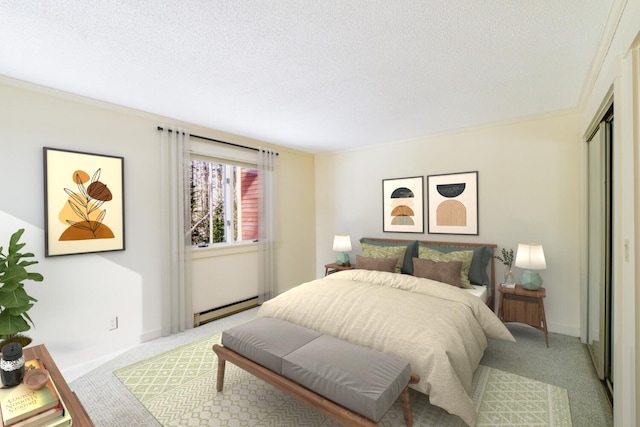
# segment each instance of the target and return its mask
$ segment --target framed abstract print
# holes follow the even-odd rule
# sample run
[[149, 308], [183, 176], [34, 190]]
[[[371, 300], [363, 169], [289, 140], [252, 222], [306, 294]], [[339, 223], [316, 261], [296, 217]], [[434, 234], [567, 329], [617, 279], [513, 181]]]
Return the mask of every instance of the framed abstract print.
[[421, 175], [420, 177], [414, 177], [391, 179], [385, 179], [382, 181], [383, 185], [383, 232], [390, 232], [424, 233], [424, 191], [423, 187], [424, 179]]
[[478, 235], [478, 171], [427, 176], [428, 220], [428, 234], [455, 234]]
[[123, 167], [124, 159], [120, 157], [49, 148], [44, 146], [43, 152], [44, 160], [45, 238], [45, 257], [64, 255], [124, 250], [125, 246], [124, 233], [124, 184]]

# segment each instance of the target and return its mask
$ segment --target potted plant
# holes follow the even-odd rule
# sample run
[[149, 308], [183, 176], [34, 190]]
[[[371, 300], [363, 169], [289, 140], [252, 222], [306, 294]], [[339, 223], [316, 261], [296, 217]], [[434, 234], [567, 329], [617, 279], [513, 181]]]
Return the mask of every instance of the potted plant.
[[24, 288], [23, 281], [30, 280], [39, 282], [43, 281], [43, 276], [38, 273], [26, 271], [28, 266], [39, 263], [38, 261], [26, 259], [35, 257], [33, 253], [26, 253], [20, 252], [25, 245], [19, 241], [25, 229], [20, 229], [11, 236], [6, 255], [4, 252], [4, 248], [0, 246], [0, 339], [3, 340], [0, 347], [10, 341], [18, 342], [24, 347], [30, 343], [32, 339], [20, 334], [30, 329], [31, 325], [35, 326], [28, 313], [36, 299], [29, 295]]
[[508, 286], [514, 286], [515, 282], [512, 270], [514, 258], [514, 253], [513, 249], [506, 250], [504, 247], [501, 251], [502, 256], [499, 255], [493, 256], [498, 260], [503, 263], [506, 267], [505, 273], [504, 274], [504, 278], [503, 285]]

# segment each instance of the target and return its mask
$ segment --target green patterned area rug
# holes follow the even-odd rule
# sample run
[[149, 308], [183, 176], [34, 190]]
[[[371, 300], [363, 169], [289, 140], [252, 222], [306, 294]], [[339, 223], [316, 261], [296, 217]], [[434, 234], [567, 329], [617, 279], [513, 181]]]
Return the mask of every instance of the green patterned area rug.
[[[287, 427], [310, 426], [335, 427], [336, 423], [230, 363], [226, 367], [224, 391], [219, 394], [216, 390], [217, 359], [211, 347], [220, 340], [220, 332], [211, 336], [117, 370], [113, 372], [125, 386], [163, 426], [224, 426]], [[472, 396], [478, 410], [478, 426], [549, 426], [560, 427], [571, 426], [571, 420], [567, 390], [481, 365], [474, 374]], [[461, 419], [429, 404], [424, 395], [411, 390], [411, 402], [415, 426], [465, 426]], [[383, 426], [405, 426], [400, 402], [397, 402], [378, 425]]]

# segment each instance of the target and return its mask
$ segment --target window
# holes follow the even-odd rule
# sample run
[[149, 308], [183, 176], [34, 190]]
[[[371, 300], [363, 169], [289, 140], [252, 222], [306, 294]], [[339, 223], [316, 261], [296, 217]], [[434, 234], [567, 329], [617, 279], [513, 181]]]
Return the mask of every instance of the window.
[[191, 244], [203, 247], [219, 243], [232, 243], [244, 241], [254, 241], [258, 239], [259, 178], [257, 169], [246, 166], [214, 162], [203, 158], [192, 158], [191, 163], [190, 199], [191, 209]]

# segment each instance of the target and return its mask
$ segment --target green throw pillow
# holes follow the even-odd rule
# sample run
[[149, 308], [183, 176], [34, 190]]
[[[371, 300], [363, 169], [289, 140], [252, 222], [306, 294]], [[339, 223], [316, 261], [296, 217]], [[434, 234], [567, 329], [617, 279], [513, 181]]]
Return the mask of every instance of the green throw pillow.
[[476, 285], [491, 286], [491, 282], [487, 272], [487, 267], [489, 264], [493, 255], [493, 248], [487, 246], [469, 247], [462, 247], [439, 245], [419, 243], [420, 247], [428, 247], [444, 253], [448, 253], [453, 251], [468, 250], [473, 250], [473, 255], [472, 262], [468, 273], [468, 277], [471, 283]]
[[395, 271], [396, 273], [400, 273], [403, 265], [407, 246], [382, 246], [364, 243], [362, 243], [363, 257], [372, 258], [395, 258], [397, 259]]
[[458, 261], [462, 262], [462, 266], [460, 274], [460, 286], [464, 288], [472, 288], [468, 275], [473, 256], [473, 250], [454, 251], [445, 253], [423, 246], [419, 246], [419, 258], [426, 259], [437, 262], [443, 262]]
[[389, 247], [405, 247], [406, 250], [403, 263], [401, 269], [401, 273], [413, 275], [413, 258], [418, 256], [418, 241], [416, 240], [404, 242], [399, 242], [379, 240], [374, 240], [367, 238], [361, 238], [359, 242], [363, 245], [366, 244], [374, 246]]

